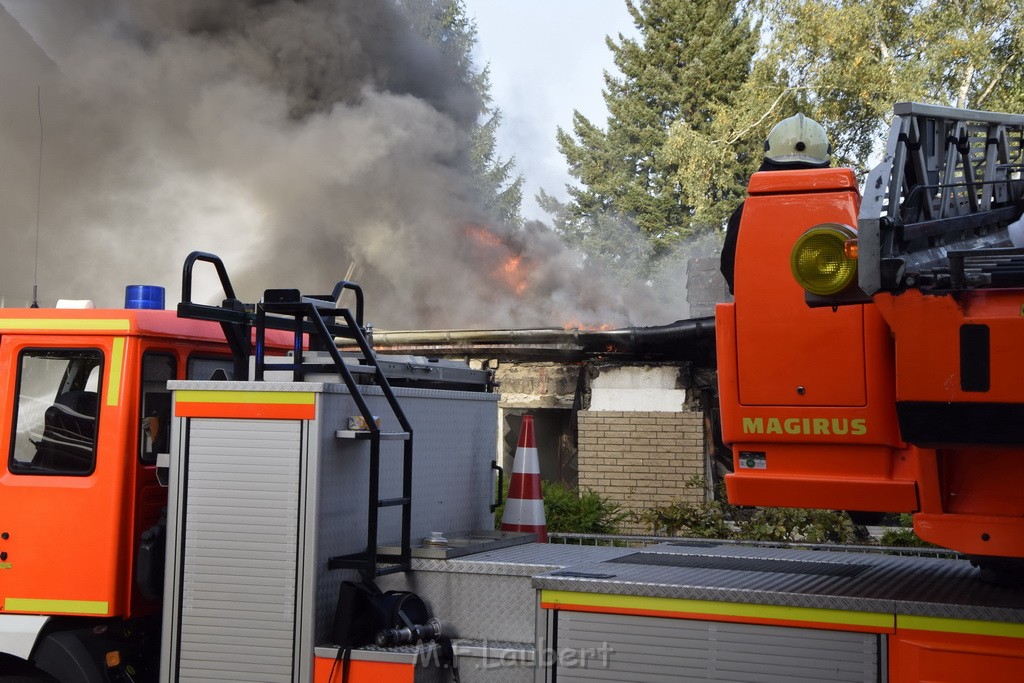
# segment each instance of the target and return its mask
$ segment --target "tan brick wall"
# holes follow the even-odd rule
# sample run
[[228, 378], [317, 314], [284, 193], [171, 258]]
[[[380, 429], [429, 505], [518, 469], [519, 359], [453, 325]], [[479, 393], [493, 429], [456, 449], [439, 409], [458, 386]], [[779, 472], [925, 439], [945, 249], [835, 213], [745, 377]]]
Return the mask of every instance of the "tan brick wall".
[[[579, 453], [579, 485], [581, 489], [591, 489], [621, 504], [625, 510], [637, 512], [683, 499], [699, 501], [703, 495], [701, 490], [685, 487], [686, 480], [696, 475], [704, 475], [703, 418], [701, 412], [606, 412], [580, 411], [578, 435]], [[631, 518], [624, 525], [624, 531], [634, 533], [646, 531]]]

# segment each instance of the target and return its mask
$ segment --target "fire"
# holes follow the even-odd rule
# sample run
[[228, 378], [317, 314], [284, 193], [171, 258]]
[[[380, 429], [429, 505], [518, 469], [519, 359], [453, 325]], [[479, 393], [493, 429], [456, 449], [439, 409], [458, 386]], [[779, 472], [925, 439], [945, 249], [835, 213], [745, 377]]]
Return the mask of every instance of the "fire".
[[590, 324], [583, 323], [577, 320], [571, 320], [563, 324], [563, 329], [568, 330], [597, 331], [606, 331], [616, 329], [616, 326], [610, 323]]
[[536, 264], [522, 254], [520, 250], [511, 245], [501, 236], [483, 226], [475, 225], [467, 225], [464, 232], [471, 238], [474, 245], [474, 255], [482, 263], [485, 270], [489, 268], [488, 275], [495, 281], [501, 284], [515, 295], [521, 297], [528, 291], [530, 278], [536, 268]]
[[528, 286], [528, 279], [530, 271], [526, 269], [521, 269], [521, 265], [523, 261], [523, 256], [514, 256], [508, 258], [505, 262], [502, 268], [504, 275], [505, 282], [510, 286], [517, 296], [522, 296], [525, 292]]
[[499, 246], [503, 245], [502, 240], [497, 235], [483, 227], [475, 225], [470, 225], [466, 227], [466, 233], [482, 245], [495, 246]]

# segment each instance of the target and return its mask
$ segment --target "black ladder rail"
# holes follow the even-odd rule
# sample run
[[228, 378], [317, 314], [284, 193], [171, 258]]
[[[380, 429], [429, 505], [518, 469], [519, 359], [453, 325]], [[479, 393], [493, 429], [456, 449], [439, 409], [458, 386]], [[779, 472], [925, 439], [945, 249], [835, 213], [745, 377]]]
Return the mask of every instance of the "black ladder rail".
[[[187, 256], [183, 267], [181, 300], [177, 307], [178, 317], [211, 320], [220, 324], [233, 357], [233, 379], [245, 379], [248, 371], [247, 364], [251, 349], [251, 330], [253, 319], [253, 312], [235, 297], [235, 293], [222, 260], [214, 254], [198, 251], [194, 251]], [[215, 267], [225, 298], [221, 306], [214, 306], [192, 302], [192, 279], [194, 266], [197, 261], [209, 263]]]
[[[313, 333], [326, 342], [321, 345], [327, 351], [367, 426], [367, 431], [353, 432], [339, 429], [336, 435], [340, 438], [367, 439], [370, 443], [368, 515], [366, 550], [360, 553], [329, 558], [329, 569], [355, 568], [367, 579], [386, 574], [408, 571], [411, 564], [411, 526], [413, 430], [356, 317], [348, 309], [328, 307], [327, 302], [300, 301], [263, 303], [256, 307], [256, 347], [255, 372], [257, 381], [262, 380], [266, 369], [265, 356], [265, 335], [267, 327], [267, 314], [292, 316], [293, 322], [295, 364], [273, 364], [275, 370], [291, 370], [296, 381], [302, 381], [308, 371], [324, 371], [322, 366], [306, 363], [302, 360], [302, 337], [305, 321], [312, 324]], [[381, 390], [401, 428], [401, 432], [382, 432], [345, 360], [332, 340], [336, 336], [345, 336], [354, 340], [362, 355], [361, 364], [372, 367], [374, 382]], [[399, 498], [380, 499], [380, 446], [382, 440], [403, 440], [402, 493]], [[378, 553], [378, 515], [381, 507], [401, 507], [401, 545], [398, 555]], [[329, 329], [323, 316], [344, 319], [345, 325]], [[357, 289], [359, 302], [361, 310], [361, 291]], [[381, 566], [380, 559], [386, 559], [386, 566]]]
[[[243, 380], [248, 376], [248, 358], [254, 356], [254, 380], [263, 381], [266, 368], [266, 330], [271, 329], [293, 333], [291, 351], [296, 362], [289, 364], [273, 364], [273, 370], [292, 371], [295, 381], [303, 381], [307, 372], [324, 372], [325, 365], [303, 362], [303, 334], [310, 335], [310, 351], [328, 351], [336, 373], [340, 375], [368, 428], [358, 432], [337, 430], [336, 437], [370, 441], [370, 472], [366, 552], [331, 558], [329, 568], [355, 568], [366, 578], [409, 570], [411, 562], [411, 521], [413, 444], [412, 427], [402, 409], [364, 331], [363, 321], [364, 299], [362, 289], [356, 284], [343, 280], [338, 282], [330, 296], [302, 297], [298, 290], [267, 290], [264, 302], [254, 307], [237, 300], [222, 259], [213, 254], [197, 251], [186, 257], [182, 278], [182, 297], [177, 309], [179, 317], [214, 321], [221, 325], [234, 359], [234, 379]], [[372, 381], [380, 387], [403, 432], [382, 432], [378, 427], [353, 375], [334, 342], [335, 338], [354, 339], [361, 352], [360, 365], [373, 368]], [[380, 499], [380, 445], [382, 440], [403, 440], [402, 493], [399, 498]], [[192, 302], [192, 281], [194, 264], [201, 261], [214, 265], [226, 298], [220, 307]], [[385, 507], [402, 507], [401, 549], [396, 555], [377, 553], [378, 510]], [[337, 307], [338, 299], [347, 290], [353, 291], [356, 301], [355, 316], [347, 309]], [[334, 322], [339, 316], [344, 320], [344, 326]], [[379, 559], [387, 560], [387, 566], [380, 566]]]

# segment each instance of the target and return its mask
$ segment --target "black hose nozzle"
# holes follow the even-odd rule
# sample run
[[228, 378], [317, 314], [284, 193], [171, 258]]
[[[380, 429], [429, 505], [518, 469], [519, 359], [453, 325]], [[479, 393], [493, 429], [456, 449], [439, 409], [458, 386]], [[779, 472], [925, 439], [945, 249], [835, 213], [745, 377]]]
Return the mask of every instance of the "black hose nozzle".
[[375, 642], [377, 646], [383, 647], [413, 643], [438, 639], [442, 633], [440, 622], [433, 617], [425, 624], [393, 629], [385, 629], [378, 632], [375, 637]]

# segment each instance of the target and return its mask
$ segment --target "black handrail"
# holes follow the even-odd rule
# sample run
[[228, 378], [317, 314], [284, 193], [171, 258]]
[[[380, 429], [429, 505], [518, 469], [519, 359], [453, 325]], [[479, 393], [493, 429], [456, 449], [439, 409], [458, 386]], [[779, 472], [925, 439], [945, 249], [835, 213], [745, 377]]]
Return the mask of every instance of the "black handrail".
[[193, 251], [186, 258], [183, 269], [182, 288], [182, 302], [192, 304], [192, 273], [195, 262], [200, 261], [211, 263], [215, 266], [219, 278], [227, 299], [236, 299], [235, 294], [223, 262], [218, 256], [207, 252]]
[[347, 281], [339, 281], [335, 286], [332, 293], [332, 301], [337, 305], [344, 290], [350, 290], [354, 292], [356, 297], [356, 314], [355, 318], [358, 328], [363, 329], [364, 296], [362, 288], [358, 284]]
[[[214, 254], [198, 251], [194, 251], [187, 256], [183, 267], [181, 300], [177, 308], [179, 317], [203, 319], [219, 322], [233, 356], [233, 379], [245, 379], [248, 372], [248, 358], [251, 352], [251, 335], [252, 315], [236, 297], [223, 261]], [[192, 284], [194, 264], [198, 261], [206, 262], [214, 265], [226, 298], [220, 307], [192, 302]]]

